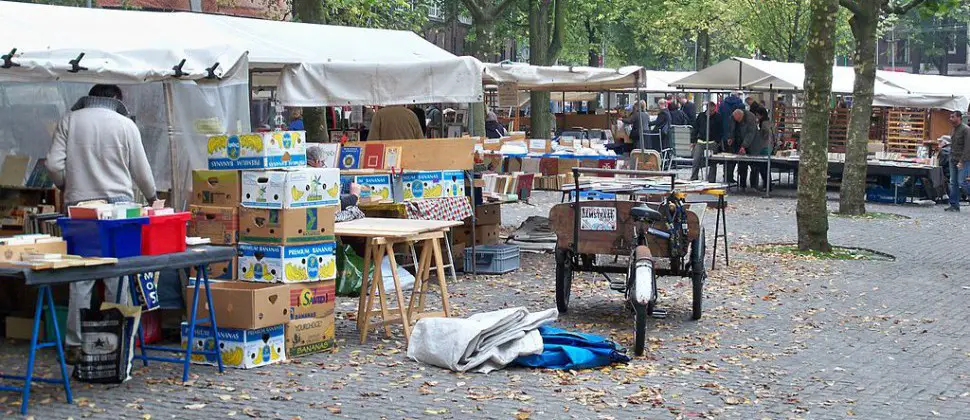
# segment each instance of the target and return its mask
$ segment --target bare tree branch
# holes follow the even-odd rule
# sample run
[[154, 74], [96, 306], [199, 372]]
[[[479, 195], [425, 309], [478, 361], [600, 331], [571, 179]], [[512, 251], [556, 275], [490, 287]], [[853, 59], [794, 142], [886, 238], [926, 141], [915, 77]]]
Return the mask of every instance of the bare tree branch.
[[911, 0], [909, 3], [900, 5], [887, 5], [886, 11], [892, 14], [903, 15], [907, 13], [911, 10], [923, 4], [927, 0]]
[[864, 14], [863, 9], [859, 3], [853, 0], [839, 0], [839, 4], [843, 7], [847, 9], [852, 13], [857, 15], [860, 14]]

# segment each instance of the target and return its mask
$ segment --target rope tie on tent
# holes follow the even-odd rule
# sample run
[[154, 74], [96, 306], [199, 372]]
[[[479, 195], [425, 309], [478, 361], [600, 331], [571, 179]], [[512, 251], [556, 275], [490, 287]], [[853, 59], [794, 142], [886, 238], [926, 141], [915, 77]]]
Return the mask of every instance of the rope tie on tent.
[[0, 67], [7, 69], [14, 67], [20, 67], [21, 65], [12, 61], [12, 60], [16, 53], [17, 48], [13, 48], [9, 54], [4, 55], [0, 56], [3, 61], [3, 63]]
[[207, 74], [206, 79], [215, 79], [219, 77], [215, 74], [215, 70], [219, 67], [220, 63], [216, 61], [211, 67], [207, 68], [206, 67]]
[[85, 55], [82, 51], [75, 60], [70, 60], [69, 63], [71, 65], [71, 69], [67, 70], [68, 72], [73, 73], [77, 73], [80, 71], [86, 71], [89, 69], [86, 67], [80, 66], [81, 61]]
[[186, 59], [182, 59], [177, 65], [172, 67], [172, 69], [174, 73], [173, 77], [178, 78], [188, 75], [189, 74], [182, 71], [183, 67], [186, 62]]

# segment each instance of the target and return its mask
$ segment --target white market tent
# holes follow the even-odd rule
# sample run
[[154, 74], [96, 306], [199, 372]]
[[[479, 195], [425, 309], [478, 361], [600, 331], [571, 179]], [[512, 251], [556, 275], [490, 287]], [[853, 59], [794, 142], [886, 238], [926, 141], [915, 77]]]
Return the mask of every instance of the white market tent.
[[627, 66], [616, 69], [576, 66], [535, 66], [522, 63], [485, 63], [481, 82], [491, 85], [496, 85], [500, 83], [515, 83], [519, 90], [532, 90], [566, 92], [597, 92], [611, 90], [624, 90], [638, 87], [645, 88], [646, 74], [643, 68], [638, 66]]
[[[673, 86], [684, 89], [696, 89], [795, 92], [803, 91], [805, 73], [803, 64], [756, 60], [736, 57], [721, 62], [682, 79], [673, 82]], [[941, 76], [911, 75], [881, 71], [878, 70], [874, 92], [874, 105], [879, 106], [908, 107], [925, 107], [966, 110], [970, 102], [970, 81], [963, 82], [961, 78], [950, 77], [940, 81]], [[833, 67], [832, 93], [849, 94], [853, 93], [854, 72], [851, 67]], [[952, 86], [964, 86], [955, 91]]]
[[672, 82], [688, 77], [696, 72], [668, 71], [664, 71], [646, 70], [646, 83], [643, 91], [654, 93], [673, 93], [683, 91], [672, 85]]

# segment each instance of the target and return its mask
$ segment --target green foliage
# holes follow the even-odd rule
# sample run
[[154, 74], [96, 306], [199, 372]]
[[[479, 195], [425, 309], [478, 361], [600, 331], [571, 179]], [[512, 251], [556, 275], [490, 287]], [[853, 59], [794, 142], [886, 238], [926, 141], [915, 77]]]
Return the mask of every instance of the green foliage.
[[[390, 0], [291, 0], [294, 21], [322, 23], [332, 25], [419, 31], [427, 21], [427, 14], [426, 1]], [[318, 18], [316, 13], [322, 13]]]
[[965, 38], [960, 36], [957, 29], [962, 24], [970, 23], [970, 4], [947, 0], [927, 2], [913, 11], [899, 18], [896, 28], [897, 33], [904, 33], [911, 44], [910, 48], [919, 50], [923, 61], [931, 64], [944, 74], [946, 73], [948, 50], [955, 47], [957, 42], [964, 42]]

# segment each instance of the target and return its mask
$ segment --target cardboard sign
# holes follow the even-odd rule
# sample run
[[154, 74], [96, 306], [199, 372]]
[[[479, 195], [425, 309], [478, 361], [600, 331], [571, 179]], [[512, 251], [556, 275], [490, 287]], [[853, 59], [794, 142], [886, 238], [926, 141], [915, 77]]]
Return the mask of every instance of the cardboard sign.
[[581, 207], [581, 218], [580, 229], [590, 231], [615, 231], [617, 228], [617, 211], [615, 207]]
[[519, 107], [518, 94], [518, 88], [517, 83], [505, 82], [501, 82], [497, 84], [498, 92], [498, 101], [499, 107]]
[[331, 350], [334, 346], [334, 318], [332, 312], [330, 316], [319, 318], [308, 318], [290, 321], [286, 326], [286, 351], [288, 357], [296, 357]]
[[158, 295], [157, 280], [160, 276], [160, 272], [151, 272], [149, 273], [141, 273], [136, 276], [140, 301], [142, 302], [143, 312], [158, 309], [160, 306], [160, 300]]
[[247, 243], [275, 245], [294, 245], [330, 241], [334, 241], [334, 220], [336, 212], [336, 207], [316, 207], [296, 209], [254, 209], [242, 207], [239, 211], [240, 225], [240, 240]]
[[301, 245], [297, 246], [275, 246], [248, 244], [244, 243], [239, 245], [239, 279], [247, 281], [277, 283], [297, 283], [336, 279], [336, 247], [334, 241], [325, 243]]
[[304, 168], [280, 171], [245, 171], [242, 175], [242, 206], [252, 208], [282, 209], [338, 205], [340, 194], [340, 185], [339, 170], [330, 168]]
[[238, 169], [265, 169], [306, 166], [306, 144], [304, 131], [278, 131], [274, 132], [210, 136], [207, 141], [207, 156], [209, 169], [233, 170]]
[[204, 170], [193, 170], [193, 193], [191, 204], [202, 205], [229, 206], [229, 207], [238, 205], [240, 201], [240, 175], [238, 171]]
[[442, 197], [456, 197], [465, 196], [465, 175], [464, 171], [442, 171], [441, 177], [442, 193]]
[[531, 153], [536, 153], [543, 154], [550, 153], [551, 151], [550, 141], [545, 139], [530, 139], [528, 142], [528, 151]]
[[[243, 282], [218, 282], [209, 284], [217, 323], [221, 327], [250, 329], [259, 328], [281, 324], [289, 321], [289, 306], [287, 300], [288, 287], [284, 285], [278, 285]], [[202, 318], [208, 317], [208, 309], [205, 297], [201, 295], [197, 309], [197, 317]], [[191, 308], [195, 287], [191, 285], [186, 288], [184, 297], [187, 308]], [[188, 311], [187, 316], [192, 314]]]
[[[282, 324], [264, 328], [256, 329], [217, 328], [221, 347], [219, 350], [224, 366], [245, 369], [263, 366], [285, 360], [285, 326]], [[184, 321], [181, 325], [181, 340], [182, 348], [186, 349], [188, 345], [192, 345], [194, 350], [215, 350], [215, 340], [209, 328], [195, 328], [195, 342], [188, 344], [188, 324]], [[193, 363], [208, 365], [217, 365], [217, 361], [214, 356], [197, 354], [193, 354], [192, 359]]]

